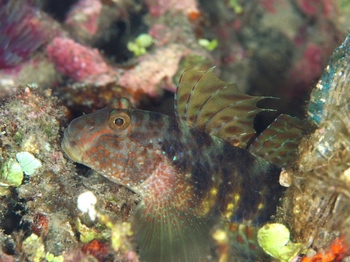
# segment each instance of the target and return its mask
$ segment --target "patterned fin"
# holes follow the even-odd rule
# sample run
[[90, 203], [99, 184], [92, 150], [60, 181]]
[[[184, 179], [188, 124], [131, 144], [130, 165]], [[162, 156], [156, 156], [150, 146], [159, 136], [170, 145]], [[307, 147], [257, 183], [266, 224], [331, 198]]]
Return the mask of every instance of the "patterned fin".
[[300, 120], [294, 117], [288, 115], [282, 114], [277, 117], [254, 141], [250, 146], [249, 149], [250, 152], [261, 157], [270, 162], [281, 167], [282, 167], [295, 160], [299, 143], [301, 139], [305, 133], [306, 128], [304, 123]]
[[196, 69], [191, 69], [187, 70], [182, 74], [178, 88], [175, 97], [175, 110], [178, 121], [220, 138], [227, 140], [235, 146], [246, 147], [248, 141], [255, 133], [253, 122], [256, 115], [260, 112], [266, 110], [256, 107], [257, 102], [267, 97], [250, 96], [240, 91], [235, 84], [223, 82], [213, 74], [213, 68], [206, 71], [200, 71]]
[[163, 205], [155, 207], [154, 203], [147, 204], [144, 200], [138, 205], [135, 211], [132, 223], [136, 244], [137, 242], [141, 261], [152, 262], [196, 262], [201, 261], [207, 254], [209, 250], [210, 240], [209, 232], [213, 225], [213, 220], [197, 216], [191, 212], [182, 212], [178, 210], [173, 202], [163, 203]]
[[242, 224], [234, 223], [229, 223], [228, 227], [230, 235], [230, 240], [232, 251], [232, 261], [238, 261], [252, 262], [264, 260], [262, 258], [266, 258], [267, 256], [261, 248], [258, 243], [257, 238], [257, 233], [259, 228]]

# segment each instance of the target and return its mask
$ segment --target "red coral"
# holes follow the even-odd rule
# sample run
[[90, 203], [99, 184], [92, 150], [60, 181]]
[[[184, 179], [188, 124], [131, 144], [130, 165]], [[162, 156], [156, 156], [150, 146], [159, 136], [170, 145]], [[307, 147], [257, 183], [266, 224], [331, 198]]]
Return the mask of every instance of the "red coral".
[[88, 83], [104, 84], [113, 81], [116, 74], [113, 69], [111, 69], [101, 55], [98, 50], [87, 47], [73, 41], [73, 40], [66, 38], [56, 37], [46, 49], [49, 57], [53, 62], [59, 71], [77, 81]]

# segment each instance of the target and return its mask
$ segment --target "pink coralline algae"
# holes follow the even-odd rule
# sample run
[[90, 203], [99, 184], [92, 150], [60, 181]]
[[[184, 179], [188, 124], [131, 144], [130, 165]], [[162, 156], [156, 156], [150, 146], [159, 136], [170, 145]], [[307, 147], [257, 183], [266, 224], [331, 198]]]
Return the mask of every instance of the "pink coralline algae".
[[296, 63], [290, 74], [291, 83], [297, 81], [296, 86], [297, 84], [297, 90], [301, 88], [302, 89], [309, 87], [310, 83], [318, 78], [322, 72], [324, 65], [324, 61], [323, 63], [324, 58], [322, 54], [323, 52], [322, 48], [316, 44], [310, 43], [306, 47], [303, 53], [301, 60]]
[[46, 41], [49, 39], [48, 26], [50, 20], [46, 16], [44, 21], [37, 10], [26, 2], [20, 2], [16, 3], [15, 1], [2, 0], [0, 3], [0, 69], [12, 67], [25, 60]]
[[67, 75], [75, 81], [94, 84], [105, 84], [113, 81], [116, 73], [107, 63], [103, 58], [97, 49], [93, 49], [82, 45], [73, 41], [73, 40], [66, 38], [56, 37], [46, 48], [48, 56], [53, 62], [58, 70], [62, 73]]
[[159, 96], [161, 90], [160, 86], [173, 92], [175, 91], [176, 87], [172, 78], [178, 70], [179, 61], [187, 54], [189, 54], [189, 50], [185, 49], [181, 46], [175, 44], [160, 48], [153, 54], [147, 54], [143, 56], [139, 64], [135, 68], [125, 71], [120, 78], [118, 82], [120, 85], [136, 93], [144, 93], [154, 98]]
[[265, 9], [267, 12], [272, 13], [276, 13], [276, 9], [274, 5], [275, 5], [278, 0], [261, 0], [261, 4]]
[[101, 2], [98, 0], [79, 0], [73, 7], [68, 14], [65, 23], [69, 26], [83, 31], [91, 36], [95, 35], [98, 27], [99, 17], [101, 12], [102, 6]]
[[332, 12], [334, 8], [334, 4], [333, 1], [327, 0], [297, 0], [297, 4], [302, 12], [306, 15], [311, 16], [316, 16], [321, 14], [327, 16], [329, 16]]
[[193, 0], [147, 0], [145, 1], [149, 9], [149, 13], [153, 16], [158, 17], [163, 15], [167, 12], [169, 11], [173, 12], [176, 11], [180, 11], [186, 14], [189, 14], [193, 12], [198, 12], [197, 1]]

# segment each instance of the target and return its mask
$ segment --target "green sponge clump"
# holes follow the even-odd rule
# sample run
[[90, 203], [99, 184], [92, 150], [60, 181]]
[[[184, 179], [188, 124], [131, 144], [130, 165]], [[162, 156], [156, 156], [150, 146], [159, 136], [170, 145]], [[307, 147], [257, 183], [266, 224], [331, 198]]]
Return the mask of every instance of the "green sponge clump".
[[210, 40], [206, 39], [199, 39], [198, 41], [199, 45], [203, 46], [205, 48], [209, 51], [211, 51], [215, 50], [218, 46], [218, 44], [219, 44], [217, 39]]
[[141, 34], [132, 42], [128, 42], [127, 47], [129, 51], [133, 52], [135, 56], [140, 56], [146, 54], [147, 50], [146, 49], [150, 47], [153, 44], [154, 40], [149, 34]]

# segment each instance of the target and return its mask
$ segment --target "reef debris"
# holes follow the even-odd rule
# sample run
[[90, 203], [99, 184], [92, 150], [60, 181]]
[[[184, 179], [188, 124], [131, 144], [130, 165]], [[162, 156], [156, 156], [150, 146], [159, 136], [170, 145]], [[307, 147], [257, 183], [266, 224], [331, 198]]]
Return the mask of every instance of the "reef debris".
[[[349, 125], [350, 121], [349, 94], [350, 87], [349, 83], [350, 61], [350, 35], [334, 52], [320, 80], [312, 92], [308, 108], [308, 120], [315, 124], [315, 129], [303, 139], [299, 147], [299, 158], [295, 166], [287, 171], [292, 178], [292, 184], [287, 190], [283, 206], [280, 211], [281, 218], [291, 231], [294, 240], [319, 253], [314, 259], [305, 259], [305, 261], [318, 261], [317, 259], [324, 261], [339, 261], [349, 253], [349, 245], [350, 241], [349, 228], [350, 209], [349, 202], [350, 185], [348, 175], [350, 156]], [[333, 254], [333, 259], [327, 249], [342, 240], [343, 247]]]
[[[79, 257], [81, 259], [89, 254], [83, 252], [82, 236], [95, 235], [113, 231], [101, 223], [98, 230], [87, 230], [93, 223], [90, 218], [80, 213], [76, 203], [79, 195], [87, 190], [94, 192], [99, 202], [98, 211], [109, 217], [106, 221], [110, 224], [118, 225], [117, 220], [125, 221], [130, 216], [131, 208], [137, 201], [138, 197], [128, 190], [112, 185], [105, 180], [92, 174], [84, 176], [77, 175], [75, 167], [65, 160], [61, 151], [60, 144], [62, 127], [67, 123], [68, 110], [57, 102], [57, 98], [51, 95], [51, 90], [46, 90], [45, 94], [40, 94], [39, 89], [32, 86], [18, 86], [16, 95], [8, 99], [0, 108], [0, 147], [1, 193], [0, 226], [1, 257], [8, 255], [15, 257], [26, 257], [34, 262], [43, 259], [55, 261], [61, 257], [66, 261], [73, 261]], [[110, 253], [114, 254], [118, 250], [111, 249]]]

